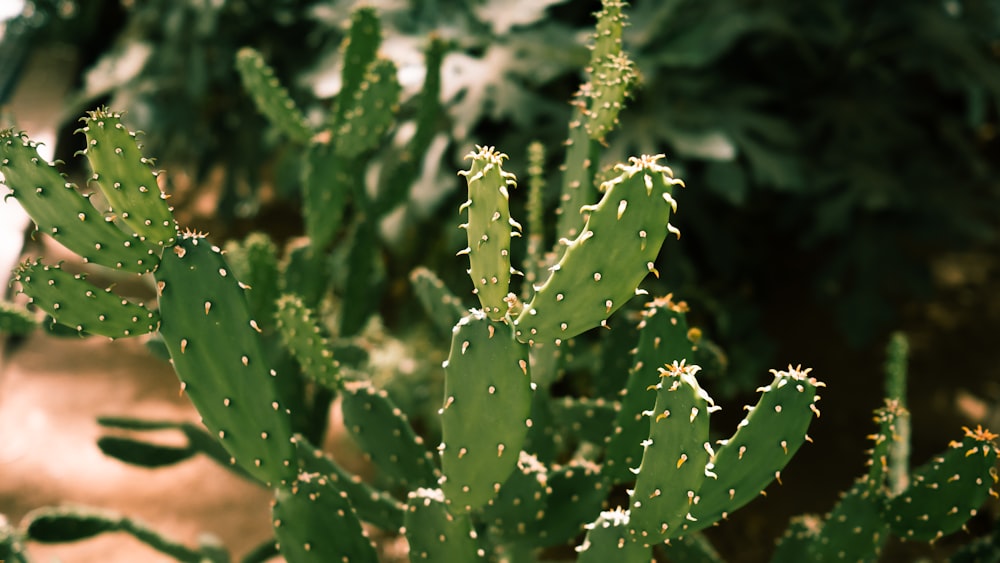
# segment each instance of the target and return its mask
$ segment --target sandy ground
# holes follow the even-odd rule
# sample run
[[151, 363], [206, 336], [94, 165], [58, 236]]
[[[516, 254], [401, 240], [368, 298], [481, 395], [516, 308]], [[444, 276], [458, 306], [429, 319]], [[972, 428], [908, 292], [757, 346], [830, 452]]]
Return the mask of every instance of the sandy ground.
[[[177, 379], [166, 362], [150, 357], [140, 341], [131, 340], [108, 341], [102, 338], [54, 338], [37, 332], [15, 349], [4, 350], [0, 371], [0, 512], [16, 523], [28, 511], [38, 507], [74, 503], [110, 509], [141, 520], [175, 540], [194, 547], [202, 533], [214, 534], [238, 557], [270, 536], [269, 492], [238, 477], [204, 457], [193, 459], [171, 467], [153, 470], [130, 466], [103, 455], [95, 443], [104, 430], [97, 425], [96, 417], [109, 415], [159, 419], [198, 421], [198, 416], [186, 398], [179, 396]], [[115, 533], [84, 541], [53, 546], [29, 544], [29, 553], [39, 562], [165, 563], [172, 561], [124, 534]]]

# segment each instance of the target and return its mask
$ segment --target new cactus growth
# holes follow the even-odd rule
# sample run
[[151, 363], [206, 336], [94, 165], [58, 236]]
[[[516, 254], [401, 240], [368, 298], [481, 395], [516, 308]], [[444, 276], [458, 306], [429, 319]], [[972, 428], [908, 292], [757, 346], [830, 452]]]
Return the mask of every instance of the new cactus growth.
[[285, 345], [299, 363], [306, 377], [332, 390], [340, 389], [343, 384], [339, 361], [334, 359], [330, 343], [312, 310], [308, 308], [299, 296], [292, 294], [285, 294], [277, 302], [277, 311], [276, 316], [277, 326]]
[[826, 385], [809, 375], [810, 369], [788, 367], [787, 371], [770, 370], [775, 377], [771, 384], [757, 389], [761, 396], [732, 437], [721, 442], [712, 454], [706, 469], [716, 475], [707, 479], [699, 493], [700, 500], [690, 509], [697, 523], [690, 527], [696, 531], [715, 522], [754, 499], [772, 482], [780, 479], [780, 472], [803, 443], [810, 439], [806, 433], [813, 416], [819, 416], [819, 411], [815, 404], [819, 399], [818, 388]]
[[475, 290], [483, 309], [492, 320], [500, 320], [507, 314], [509, 286], [512, 272], [510, 250], [512, 236], [520, 235], [520, 225], [511, 218], [509, 207], [509, 190], [517, 185], [514, 176], [501, 168], [506, 155], [495, 151], [494, 147], [478, 147], [476, 151], [469, 153], [465, 158], [473, 160], [470, 170], [459, 172], [467, 179], [469, 198], [460, 208], [468, 211], [468, 222], [461, 226], [467, 231], [468, 247], [458, 254], [468, 254], [470, 262], [469, 274], [473, 281]]
[[640, 466], [636, 469], [637, 479], [630, 496], [628, 531], [631, 540], [649, 546], [683, 534], [689, 522], [696, 520], [691, 513], [697, 503], [702, 483], [712, 471], [706, 467], [711, 449], [709, 442], [709, 414], [718, 408], [694, 377], [699, 367], [675, 363], [661, 372], [662, 381], [655, 385], [656, 401], [653, 410], [643, 413], [650, 418], [648, 438], [641, 443], [645, 449]]
[[650, 387], [660, 384], [661, 367], [675, 362], [688, 363], [693, 362], [693, 346], [688, 336], [688, 325], [686, 319], [687, 305], [682, 302], [676, 304], [670, 295], [648, 302], [639, 325], [639, 342], [634, 352], [635, 359], [622, 393], [621, 401], [608, 442], [605, 471], [616, 482], [623, 483], [635, 478], [631, 471], [640, 464], [643, 449], [642, 442], [648, 437], [649, 423], [643, 413], [653, 408], [654, 399], [648, 391]]
[[158, 263], [158, 255], [151, 249], [142, 244], [137, 235], [126, 234], [114, 225], [112, 219], [96, 209], [89, 200], [89, 196], [84, 196], [53, 167], [39, 156], [36, 144], [30, 141], [27, 136], [8, 130], [0, 131], [0, 172], [14, 196], [32, 218], [38, 230], [49, 235], [88, 262], [135, 273], [146, 273], [152, 271]]
[[683, 184], [669, 168], [658, 163], [663, 155], [647, 156], [631, 157], [628, 165], [618, 164], [619, 175], [602, 185], [605, 192], [599, 204], [581, 208], [581, 212], [589, 214], [581, 234], [573, 240], [565, 242], [567, 248], [560, 261], [553, 267], [549, 278], [537, 291], [514, 322], [516, 337], [523, 342], [561, 342], [604, 323], [610, 315], [637, 293], [640, 282], [650, 273], [656, 274], [655, 260], [668, 233], [680, 232], [669, 224], [670, 213], [676, 210], [676, 203], [672, 195], [674, 186]]
[[133, 231], [138, 234], [140, 239], [159, 251], [175, 242], [177, 234], [177, 228], [171, 211], [166, 202], [166, 197], [159, 189], [155, 173], [150, 167], [152, 162], [141, 154], [134, 133], [128, 130], [121, 121], [121, 114], [102, 108], [89, 113], [83, 120], [84, 125], [79, 131], [84, 133], [88, 144], [83, 152], [90, 162], [93, 172], [92, 180], [97, 184], [114, 213]]

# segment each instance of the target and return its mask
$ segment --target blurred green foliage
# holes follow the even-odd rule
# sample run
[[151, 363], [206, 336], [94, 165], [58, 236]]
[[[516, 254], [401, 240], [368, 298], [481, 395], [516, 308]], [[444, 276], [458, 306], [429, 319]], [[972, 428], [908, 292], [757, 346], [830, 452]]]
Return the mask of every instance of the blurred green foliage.
[[[672, 291], [713, 315], [704, 321], [738, 364], [755, 374], [766, 362], [767, 338], [757, 318], [792, 288], [826, 306], [850, 342], [863, 346], [886, 332], [902, 302], [927, 295], [930, 258], [949, 249], [995, 240], [1000, 212], [996, 127], [1000, 97], [1000, 2], [993, 0], [912, 0], [906, 3], [851, 0], [817, 0], [805, 3], [776, 0], [634, 0], [624, 40], [643, 79], [604, 155], [612, 162], [631, 154], [666, 152], [689, 186], [679, 224], [685, 238], [664, 264], [660, 290]], [[21, 35], [32, 47], [51, 41], [74, 42], [92, 51], [81, 73], [79, 92], [65, 112], [71, 117], [100, 99], [128, 110], [131, 127], [158, 132], [144, 141], [165, 167], [188, 169], [201, 180], [216, 166], [226, 171], [222, 217], [254, 216], [263, 163], [279, 162], [277, 182], [296, 180], [291, 170], [282, 177], [279, 138], [253, 108], [233, 68], [234, 54], [246, 44], [263, 53], [307, 115], [317, 118], [339, 87], [338, 50], [354, 0], [148, 0], [140, 1], [34, 1], [34, 33]], [[384, 21], [383, 53], [397, 63], [404, 89], [402, 119], [423, 78], [422, 50], [431, 31], [452, 43], [442, 69], [442, 97], [448, 111], [448, 139], [438, 146], [438, 169], [424, 169], [420, 202], [421, 239], [428, 250], [460, 247], [438, 217], [454, 208], [438, 203], [453, 196], [460, 181], [448, 173], [474, 142], [525, 148], [533, 139], [555, 148], [565, 138], [571, 98], [587, 62], [586, 33], [599, 2], [586, 0], [369, 0]], [[554, 207], [558, 182], [550, 181], [549, 205]], [[550, 164], [564, 160], [559, 151], [549, 150]]]

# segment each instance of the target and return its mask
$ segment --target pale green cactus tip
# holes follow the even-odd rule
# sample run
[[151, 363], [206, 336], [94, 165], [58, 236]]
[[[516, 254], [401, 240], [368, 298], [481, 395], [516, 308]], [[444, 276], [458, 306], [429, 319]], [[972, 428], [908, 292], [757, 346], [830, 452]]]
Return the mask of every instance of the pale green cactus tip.
[[521, 236], [522, 226], [510, 216], [509, 204], [510, 188], [517, 186], [515, 175], [503, 170], [502, 165], [507, 155], [497, 151], [493, 146], [478, 146], [465, 157], [473, 161], [470, 169], [458, 172], [468, 180], [468, 198], [460, 208], [460, 212], [468, 210], [468, 221], [459, 227], [467, 231], [468, 246], [456, 254], [469, 256], [469, 274], [473, 282], [474, 290], [484, 310], [494, 320], [502, 320], [516, 303], [509, 290], [511, 275], [524, 275], [511, 266], [510, 251], [512, 238]]

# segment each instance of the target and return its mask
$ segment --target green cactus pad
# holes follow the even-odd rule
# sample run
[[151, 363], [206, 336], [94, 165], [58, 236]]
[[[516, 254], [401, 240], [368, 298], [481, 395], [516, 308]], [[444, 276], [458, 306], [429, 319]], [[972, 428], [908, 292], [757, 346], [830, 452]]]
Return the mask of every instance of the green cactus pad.
[[419, 488], [409, 493], [405, 521], [406, 536], [410, 547], [410, 561], [414, 563], [418, 561], [460, 563], [485, 561], [485, 552], [480, 544], [469, 513], [453, 514], [448, 509], [443, 492], [439, 489]]
[[[557, 212], [557, 235], [570, 239], [576, 238], [580, 233], [585, 221], [579, 210], [594, 201], [596, 192], [594, 175], [598, 154], [597, 147], [598, 143], [591, 141], [587, 129], [584, 125], [585, 102], [578, 99], [573, 101], [572, 116], [569, 123], [568, 138], [566, 142], [567, 150], [561, 188], [561, 195]], [[545, 279], [543, 271], [542, 279], [530, 282], [536, 285]]]
[[339, 390], [343, 384], [339, 363], [333, 356], [333, 351], [322, 327], [312, 310], [306, 306], [298, 295], [284, 295], [278, 300], [276, 319], [279, 332], [285, 345], [302, 368], [303, 374], [311, 380], [332, 390]]
[[273, 524], [279, 550], [286, 560], [297, 563], [326, 563], [344, 561], [355, 563], [377, 563], [376, 552], [346, 494], [328, 477], [318, 474], [301, 473], [293, 483], [277, 489], [272, 507]]
[[706, 476], [706, 466], [711, 448], [708, 443], [710, 413], [718, 409], [709, 395], [700, 387], [694, 375], [701, 367], [676, 362], [661, 371], [661, 381], [654, 386], [656, 399], [653, 409], [643, 413], [649, 418], [649, 438], [643, 442], [644, 451], [637, 475], [635, 486], [630, 495], [630, 537], [644, 545], [651, 546], [684, 534], [689, 524], [694, 521], [691, 511], [698, 500], [698, 493]]
[[901, 469], [895, 467], [893, 452], [898, 449], [899, 443], [904, 440], [909, 441], [908, 434], [904, 437], [902, 431], [904, 427], [908, 430], [908, 422], [909, 412], [896, 400], [886, 399], [884, 406], [876, 410], [874, 419], [879, 425], [879, 431], [869, 436], [874, 442], [870, 456], [867, 480], [869, 490], [874, 493], [883, 494], [887, 491], [891, 496], [903, 491], [909, 478], [909, 468], [905, 466]]
[[286, 89], [275, 76], [274, 70], [267, 64], [262, 55], [251, 47], [244, 47], [236, 53], [236, 68], [241, 78], [244, 88], [252, 97], [259, 111], [269, 120], [272, 125], [280, 129], [288, 137], [295, 142], [306, 145], [314, 134], [306, 123], [305, 117], [298, 108]]
[[626, 563], [648, 563], [653, 560], [651, 547], [633, 541], [629, 538], [630, 530], [630, 513], [619, 508], [613, 511], [603, 511], [597, 520], [587, 525], [587, 533], [582, 544], [576, 548], [578, 554], [577, 563], [604, 563], [612, 561]]
[[408, 490], [436, 485], [439, 475], [433, 454], [425, 446], [422, 438], [414, 432], [405, 414], [394, 404], [385, 390], [375, 388], [368, 382], [359, 381], [346, 383], [340, 396], [344, 423], [351, 436], [368, 458], [384, 473]]
[[72, 274], [55, 265], [46, 265], [38, 261], [24, 263], [14, 272], [14, 279], [21, 284], [23, 292], [30, 297], [30, 303], [39, 307], [51, 315], [61, 324], [75, 329], [79, 332], [116, 338], [141, 335], [155, 331], [159, 324], [159, 315], [140, 304], [130, 302], [113, 293], [108, 289], [102, 290], [85, 281], [85, 274]]
[[343, 115], [341, 124], [334, 132], [335, 152], [350, 160], [378, 147], [386, 133], [395, 122], [395, 116], [398, 110], [399, 98], [402, 89], [398, 81], [396, 64], [388, 59], [377, 59], [368, 68], [359, 87]]
[[588, 398], [564, 397], [552, 400], [552, 414], [559, 426], [566, 429], [566, 436], [572, 437], [576, 441], [580, 441], [600, 444], [604, 441], [608, 430], [612, 425], [617, 412], [618, 404], [600, 397], [592, 399]]
[[466, 155], [466, 159], [473, 160], [470, 169], [458, 173], [466, 178], [468, 186], [468, 199], [460, 209], [468, 211], [468, 222], [462, 226], [467, 232], [468, 247], [458, 254], [468, 254], [470, 262], [469, 274], [472, 279], [475, 291], [484, 310], [491, 319], [498, 320], [507, 315], [509, 286], [512, 272], [510, 253], [512, 236], [519, 236], [521, 227], [510, 217], [509, 202], [509, 189], [517, 186], [514, 174], [503, 171], [502, 165], [507, 156], [491, 147], [477, 146], [477, 150]]
[[312, 474], [320, 474], [331, 480], [339, 489], [346, 493], [359, 518], [388, 532], [398, 532], [404, 524], [404, 506], [389, 494], [374, 488], [356, 475], [350, 474], [321, 451], [308, 442], [304, 437], [296, 435], [295, 440], [296, 449], [303, 471]]
[[[463, 304], [435, 273], [424, 267], [418, 267], [411, 272], [410, 279], [417, 297], [427, 313], [443, 328], [447, 322], [447, 331], [449, 335], [456, 322], [468, 313], [468, 309]], [[443, 310], [446, 314], [442, 315]]]
[[819, 399], [817, 388], [826, 385], [809, 376], [810, 369], [791, 368], [786, 371], [771, 370], [775, 377], [771, 384], [757, 389], [762, 395], [730, 439], [722, 441], [711, 458], [707, 470], [713, 473], [704, 482], [699, 492], [700, 500], [692, 508], [691, 513], [695, 520], [689, 528], [694, 532], [713, 524], [760, 495], [769, 484], [780, 477], [780, 472], [807, 438], [806, 432], [813, 416], [820, 414], [815, 404]]
[[466, 314], [468, 310], [458, 298], [448, 289], [440, 278], [428, 269], [423, 267], [418, 267], [410, 273], [410, 280], [414, 291], [422, 307], [438, 328], [450, 334], [455, 323]]
[[815, 514], [808, 514], [791, 518], [788, 526], [782, 536], [778, 541], [775, 551], [769, 563], [800, 563], [809, 559], [811, 546], [823, 528], [823, 519]]
[[189, 446], [180, 447], [161, 445], [125, 437], [113, 436], [103, 436], [97, 439], [97, 446], [105, 456], [111, 457], [128, 464], [149, 468], [155, 468], [173, 465], [191, 458], [197, 454], [196, 450]]
[[294, 455], [289, 414], [277, 398], [275, 373], [267, 367], [261, 348], [256, 321], [251, 318], [241, 284], [231, 272], [219, 249], [211, 245], [203, 235], [186, 232], [171, 251], [166, 252], [156, 273], [161, 317], [161, 333], [182, 386], [200, 413], [205, 424], [233, 457], [232, 461], [262, 482], [276, 486], [294, 476], [296, 469], [292, 461]]
[[963, 527], [970, 517], [975, 515], [988, 496], [997, 496], [997, 492], [991, 488], [997, 481], [995, 466], [997, 459], [996, 439], [997, 435], [980, 427], [973, 429], [965, 428], [965, 436], [962, 441], [952, 442], [945, 453], [914, 471], [909, 487], [889, 502], [887, 509], [887, 517], [894, 534], [908, 540], [934, 541]]
[[551, 492], [547, 499], [547, 508], [535, 527], [538, 546], [566, 545], [584, 531], [585, 525], [592, 521], [593, 515], [601, 510], [609, 493], [609, 488], [598, 467], [593, 463], [581, 460], [575, 460], [564, 465], [551, 468], [548, 473], [547, 484]]
[[482, 519], [504, 543], [533, 542], [538, 530], [536, 526], [545, 513], [548, 497], [552, 493], [547, 483], [548, 468], [533, 455], [521, 451], [519, 458], [517, 468], [504, 484], [494, 501], [484, 509]]
[[8, 129], [0, 131], [0, 171], [3, 175], [5, 184], [12, 190], [12, 196], [19, 202], [35, 223], [38, 230], [49, 235], [88, 262], [129, 272], [144, 273], [152, 271], [158, 263], [157, 255], [139, 241], [138, 237], [128, 235], [118, 228], [89, 202], [87, 197], [80, 194], [58, 171], [39, 156], [36, 145], [25, 136]]
[[684, 302], [674, 302], [671, 294], [648, 303], [639, 324], [639, 342], [623, 393], [620, 406], [609, 437], [604, 470], [604, 474], [620, 484], [634, 480], [635, 476], [630, 470], [638, 467], [643, 451], [642, 443], [649, 435], [649, 421], [642, 413], [653, 408], [656, 396], [647, 390], [660, 382], [660, 368], [675, 362], [691, 363], [693, 359], [693, 345], [689, 337], [686, 318], [687, 306]]
[[[303, 212], [307, 235], [313, 248], [324, 249], [334, 238], [342, 224], [344, 214], [350, 194], [350, 179], [346, 161], [335, 153], [331, 145], [324, 143], [312, 143], [307, 147], [302, 172], [304, 199]], [[326, 275], [316, 277], [319, 280], [326, 280]]]
[[471, 511], [480, 508], [495, 497], [501, 485], [515, 468], [527, 434], [532, 396], [526, 348], [513, 339], [509, 325], [490, 321], [482, 311], [472, 311], [455, 326], [449, 358], [445, 361], [445, 400], [441, 410], [442, 440], [440, 447], [442, 478], [441, 484], [453, 512]]
[[597, 205], [584, 207], [580, 211], [590, 213], [582, 233], [574, 240], [565, 242], [568, 247], [558, 264], [552, 267], [549, 279], [542, 285], [515, 321], [515, 333], [520, 341], [528, 343], [552, 341], [560, 342], [605, 323], [607, 318], [636, 294], [640, 282], [651, 272], [656, 272], [654, 262], [668, 233], [677, 231], [667, 222], [676, 205], [671, 194], [675, 185], [684, 183], [673, 178], [671, 169], [656, 163], [663, 155], [630, 158], [630, 165], [617, 165], [620, 175], [603, 184], [606, 193]]
[[155, 173], [151, 167], [152, 161], [142, 155], [134, 133], [130, 132], [121, 121], [121, 114], [102, 108], [91, 112], [83, 119], [84, 125], [80, 130], [86, 135], [87, 147], [83, 152], [87, 157], [93, 170], [93, 179], [110, 205], [113, 212], [148, 245], [156, 249], [173, 245], [177, 237], [177, 227], [165, 195], [159, 189]]
[[351, 16], [351, 24], [348, 36], [342, 44], [343, 58], [343, 68], [341, 76], [342, 87], [337, 99], [336, 111], [331, 114], [328, 124], [335, 131], [343, 121], [343, 117], [361, 86], [367, 69], [376, 58], [378, 49], [381, 43], [381, 24], [376, 10], [369, 6], [363, 6], [354, 10]]
[[871, 491], [864, 479], [859, 479], [855, 484], [841, 499], [826, 519], [821, 530], [815, 536], [810, 543], [808, 561], [824, 562], [831, 561], [861, 561], [874, 562], [878, 559], [882, 549], [889, 537], [889, 528], [883, 517], [883, 496]]
[[582, 92], [587, 101], [585, 126], [591, 139], [604, 142], [605, 136], [618, 124], [618, 116], [631, 87], [638, 77], [636, 69], [623, 50], [621, 37], [626, 18], [622, 11], [625, 3], [613, 0], [604, 0], [602, 9], [598, 14], [594, 45], [588, 70], [591, 78]]
[[260, 322], [265, 333], [269, 334], [276, 310], [281, 276], [279, 267], [278, 250], [270, 236], [262, 232], [252, 232], [241, 241], [228, 241], [223, 248], [226, 258], [237, 278], [250, 287], [246, 294], [251, 315]]

